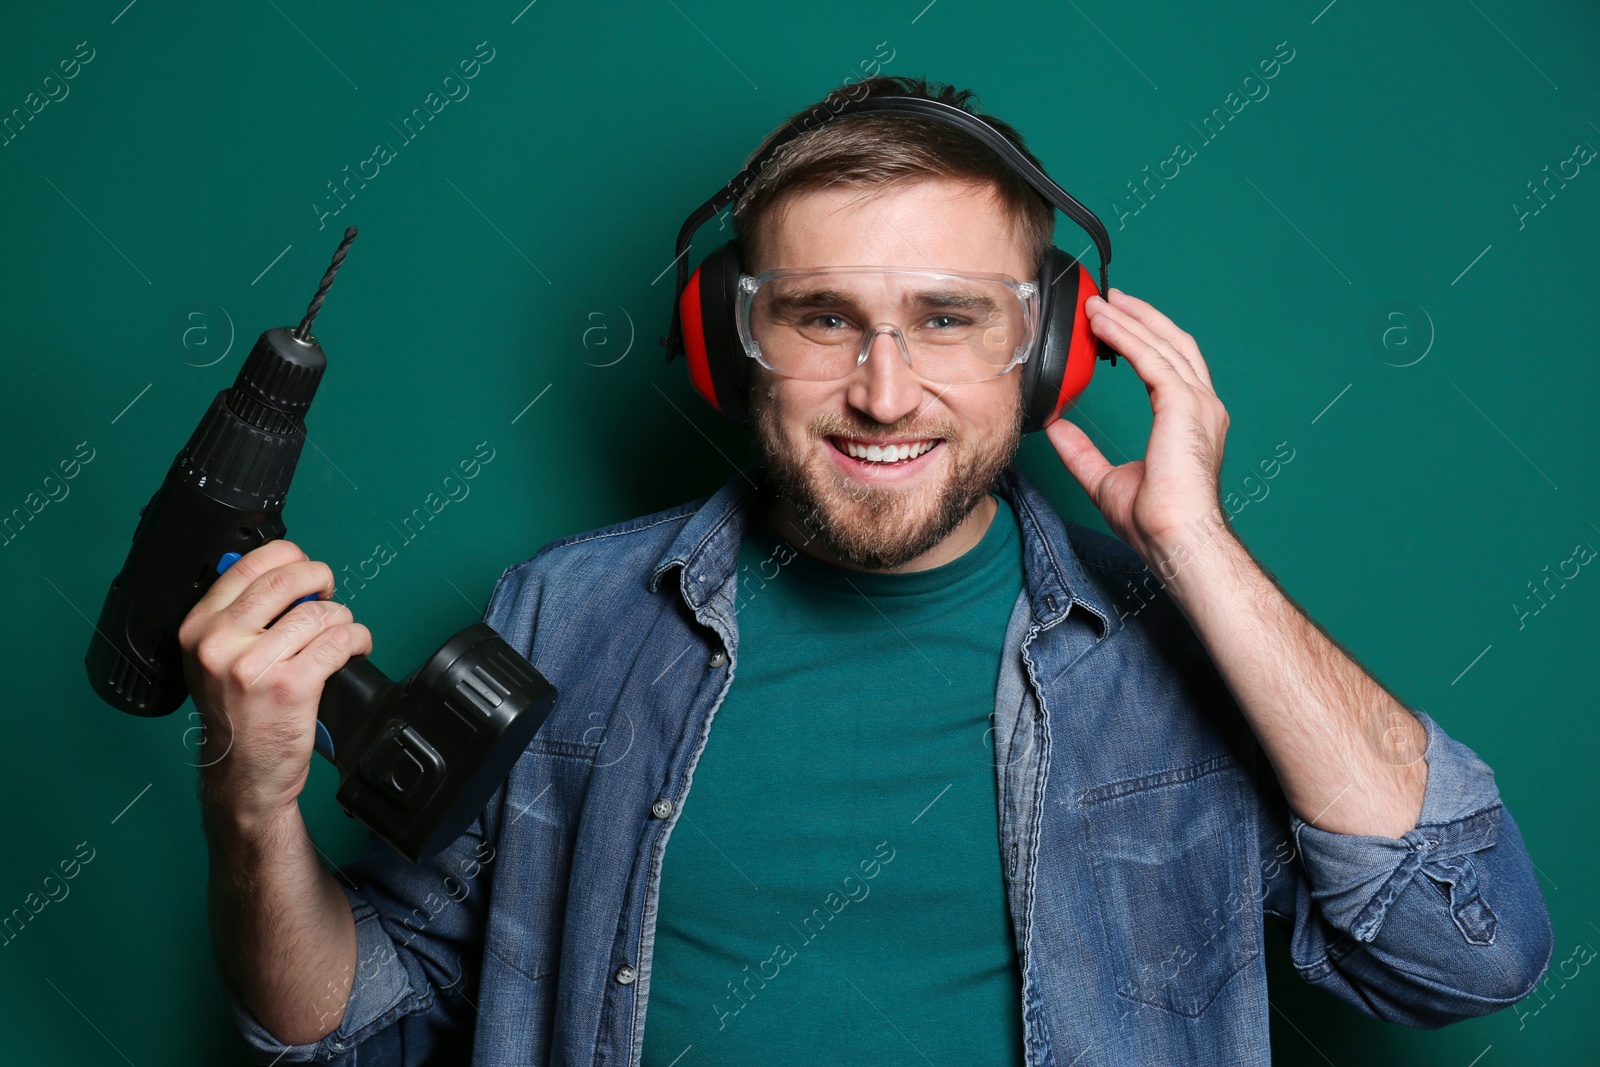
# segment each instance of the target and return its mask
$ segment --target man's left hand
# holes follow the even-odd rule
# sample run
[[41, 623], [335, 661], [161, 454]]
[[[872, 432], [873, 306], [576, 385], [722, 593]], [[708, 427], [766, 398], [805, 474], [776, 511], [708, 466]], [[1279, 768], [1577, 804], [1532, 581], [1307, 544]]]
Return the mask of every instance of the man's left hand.
[[1172, 549], [1186, 527], [1196, 524], [1210, 525], [1218, 513], [1220, 471], [1229, 416], [1213, 389], [1210, 374], [1195, 340], [1149, 303], [1112, 288], [1109, 302], [1096, 295], [1085, 303], [1092, 331], [1128, 360], [1147, 388], [1154, 413], [1146, 458], [1112, 466], [1080, 427], [1061, 417], [1044, 430], [1069, 472], [1082, 485], [1115, 534], [1149, 561]]

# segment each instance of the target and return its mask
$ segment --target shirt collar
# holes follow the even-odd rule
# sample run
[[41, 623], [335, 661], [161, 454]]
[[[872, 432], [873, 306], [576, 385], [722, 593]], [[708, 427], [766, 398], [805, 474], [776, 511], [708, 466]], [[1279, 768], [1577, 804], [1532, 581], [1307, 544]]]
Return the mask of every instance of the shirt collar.
[[[1016, 514], [1024, 551], [1024, 583], [1033, 614], [1041, 625], [1051, 625], [1078, 604], [1098, 631], [1097, 641], [1110, 634], [1113, 611], [1095, 587], [1073, 549], [1070, 530], [1040, 490], [1012, 462], [1002, 472], [993, 490], [1008, 501]], [[760, 460], [750, 462], [711, 496], [695, 511], [655, 565], [647, 586], [655, 593], [667, 571], [677, 568], [682, 595], [696, 613], [731, 580], [738, 565], [739, 544], [752, 517], [749, 511], [759, 490], [768, 484]]]
[[749, 504], [765, 483], [760, 460], [749, 463], [697, 508], [658, 561], [648, 583], [649, 591], [656, 592], [667, 571], [676, 568], [680, 571], [679, 584], [686, 601], [696, 612], [732, 578], [737, 565], [739, 546], [749, 520]]

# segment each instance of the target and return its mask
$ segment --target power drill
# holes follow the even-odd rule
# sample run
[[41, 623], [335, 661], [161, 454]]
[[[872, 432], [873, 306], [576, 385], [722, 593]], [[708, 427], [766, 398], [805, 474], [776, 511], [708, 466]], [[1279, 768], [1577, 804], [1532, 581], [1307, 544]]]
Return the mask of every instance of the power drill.
[[[304, 418], [327, 363], [310, 327], [357, 231], [348, 228], [299, 326], [271, 328], [259, 337], [231, 387], [219, 392], [141, 514], [126, 561], [112, 582], [85, 659], [91, 685], [100, 697], [120, 711], [152, 717], [170, 714], [189, 696], [176, 635], [181, 622], [219, 575], [245, 552], [286, 534], [281, 512], [305, 437]], [[340, 770], [339, 804], [413, 863], [430, 858], [465, 831], [543, 724], [557, 696], [554, 686], [490, 627], [480, 622], [454, 635], [415, 672], [396, 683], [360, 655], [327, 679], [318, 706], [316, 749]]]

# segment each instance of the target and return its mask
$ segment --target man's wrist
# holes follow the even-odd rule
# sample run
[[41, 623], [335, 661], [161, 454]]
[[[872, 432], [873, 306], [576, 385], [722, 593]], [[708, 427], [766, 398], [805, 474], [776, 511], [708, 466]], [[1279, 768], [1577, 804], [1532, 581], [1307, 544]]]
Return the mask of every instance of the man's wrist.
[[1219, 507], [1210, 516], [1192, 521], [1179, 530], [1171, 532], [1139, 548], [1147, 565], [1162, 581], [1169, 594], [1182, 605], [1183, 598], [1196, 586], [1202, 586], [1218, 578], [1230, 583], [1237, 579], [1243, 567], [1255, 561], [1237, 535], [1225, 513]]
[[284, 803], [265, 800], [254, 787], [238, 783], [224, 776], [203, 771], [200, 777], [199, 791], [202, 813], [202, 823], [208, 838], [213, 841], [270, 838], [303, 825], [297, 798]]

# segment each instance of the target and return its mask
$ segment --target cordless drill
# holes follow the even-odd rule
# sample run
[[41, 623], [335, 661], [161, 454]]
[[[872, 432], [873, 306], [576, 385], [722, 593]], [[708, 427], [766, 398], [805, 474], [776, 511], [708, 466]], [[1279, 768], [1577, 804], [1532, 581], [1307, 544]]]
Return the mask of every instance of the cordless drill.
[[[182, 621], [222, 571], [250, 549], [286, 535], [281, 513], [305, 437], [304, 417], [326, 367], [325, 355], [309, 330], [357, 232], [352, 226], [345, 234], [299, 326], [271, 328], [259, 337], [231, 387], [220, 391], [143, 510], [124, 566], [113, 580], [85, 659], [91, 685], [101, 698], [120, 711], [151, 717], [169, 715], [189, 696], [176, 634]], [[358, 655], [328, 678], [319, 701], [315, 748], [339, 770], [338, 803], [412, 862], [430, 858], [465, 831], [544, 722], [558, 694], [548, 681], [490, 627], [479, 622], [453, 636], [416, 671], [397, 683]]]

